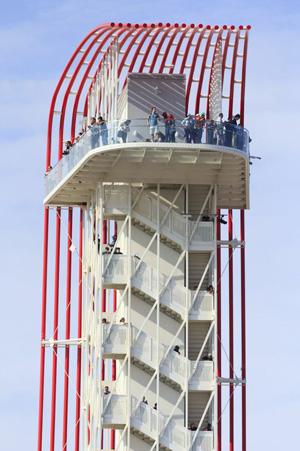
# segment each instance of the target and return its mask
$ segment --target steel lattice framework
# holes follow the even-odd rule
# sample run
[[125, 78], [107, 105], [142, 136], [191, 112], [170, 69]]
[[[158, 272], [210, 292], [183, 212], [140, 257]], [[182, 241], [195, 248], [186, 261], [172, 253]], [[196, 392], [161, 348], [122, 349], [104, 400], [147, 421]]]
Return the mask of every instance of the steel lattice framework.
[[[241, 113], [241, 125], [244, 125], [246, 68], [249, 26], [213, 26], [160, 23], [152, 24], [106, 23], [97, 27], [88, 34], [76, 49], [65, 68], [58, 83], [51, 102], [48, 126], [47, 143], [46, 168], [56, 159], [52, 153], [58, 151], [58, 159], [62, 159], [63, 139], [74, 139], [79, 124], [88, 115], [88, 100], [102, 65], [110, 50], [111, 46], [118, 42], [119, 59], [117, 70], [120, 90], [126, 85], [127, 74], [132, 72], [151, 73], [186, 74], [186, 110], [195, 113], [205, 111], [208, 118], [211, 110], [211, 100], [210, 91], [214, 81], [215, 63], [221, 48], [222, 56], [221, 60], [223, 113], [230, 116], [235, 112]], [[58, 340], [60, 283], [62, 278], [60, 268], [62, 263], [61, 246], [62, 209], [57, 206], [55, 224], [55, 240], [50, 240], [50, 227], [49, 208], [45, 207], [42, 313], [42, 340], [46, 339], [46, 320], [48, 285], [48, 253], [53, 252], [54, 267], [53, 318], [54, 322], [53, 339]], [[68, 238], [66, 262], [66, 319], [65, 338], [70, 339], [70, 330], [71, 278], [75, 277], [70, 248], [72, 244], [74, 215], [73, 208], [68, 208]], [[245, 315], [245, 250], [242, 246], [240, 263], [241, 273], [241, 347], [242, 378], [246, 380]], [[55, 345], [53, 349], [50, 442], [49, 450], [54, 451], [55, 444], [57, 382], [57, 355]], [[233, 321], [233, 257], [229, 254], [229, 341], [230, 377], [233, 377], [234, 350]], [[64, 401], [63, 406], [62, 449], [67, 449], [68, 419], [69, 368], [70, 362], [69, 349], [67, 345], [65, 351]], [[78, 226], [79, 255], [77, 337], [81, 338], [81, 324], [82, 292], [81, 288], [82, 268], [82, 219], [83, 215], [81, 210]], [[44, 401], [45, 365], [45, 347], [41, 345], [41, 364], [38, 451], [42, 451]], [[75, 431], [75, 450], [79, 450], [80, 416], [80, 375], [81, 349], [80, 344], [77, 348], [77, 365]], [[242, 386], [242, 451], [246, 450], [246, 387]], [[234, 408], [233, 387], [230, 387], [230, 426], [229, 449], [233, 451], [234, 441]], [[218, 311], [217, 334], [221, 338], [221, 282], [218, 286]], [[217, 280], [221, 280], [221, 250], [220, 245], [217, 250]], [[244, 211], [240, 211], [240, 240], [244, 243]], [[221, 377], [221, 343], [217, 342], [218, 364], [217, 375]], [[218, 450], [222, 449], [222, 422], [218, 421]], [[218, 418], [222, 413], [221, 386], [218, 386]], [[228, 241], [232, 240], [231, 220], [229, 220]], [[103, 243], [107, 242], [107, 231], [103, 230]], [[218, 240], [222, 234], [218, 223]], [[232, 218], [232, 209], [228, 213]]]

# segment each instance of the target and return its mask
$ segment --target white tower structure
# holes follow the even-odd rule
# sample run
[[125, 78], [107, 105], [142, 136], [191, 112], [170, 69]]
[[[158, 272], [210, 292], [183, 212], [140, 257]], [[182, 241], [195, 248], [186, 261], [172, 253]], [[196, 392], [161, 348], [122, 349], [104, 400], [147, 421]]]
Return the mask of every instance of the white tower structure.
[[[232, 39], [245, 41], [249, 29], [232, 30], [197, 26], [182, 26], [180, 33], [195, 47], [204, 39], [208, 46], [203, 72], [207, 64], [209, 46], [213, 46], [207, 95], [196, 94], [207, 102], [207, 118], [199, 124], [183, 122], [193, 90], [186, 72], [169, 63], [170, 71], [135, 71], [131, 68], [122, 80], [120, 69], [131, 49], [122, 49], [121, 26], [111, 23], [112, 42], [103, 55], [87, 95], [82, 120], [84, 134], [61, 159], [62, 131], [59, 140], [59, 162], [46, 174], [45, 217], [45, 241], [48, 247], [49, 211], [53, 210], [56, 217], [56, 238], [53, 333], [46, 333], [46, 316], [43, 316], [39, 447], [42, 451], [45, 346], [53, 349], [50, 430], [50, 451], [55, 450], [55, 434], [60, 428], [55, 420], [57, 388], [56, 369], [60, 351], [64, 352], [64, 402], [61, 426], [64, 449], [99, 450], [220, 450], [222, 437], [220, 417], [222, 400], [220, 390], [222, 384], [241, 385], [244, 391], [245, 371], [239, 379], [233, 374], [223, 377], [220, 354], [221, 342], [221, 316], [219, 299], [221, 246], [232, 248], [243, 247], [243, 240], [222, 239], [223, 209], [229, 209], [229, 223], [234, 209], [241, 210], [249, 208], [249, 135], [243, 127], [217, 121], [224, 99], [222, 66]], [[60, 229], [66, 218], [68, 212], [67, 241], [67, 283], [66, 324], [59, 338], [59, 295]], [[134, 44], [140, 59], [146, 57], [141, 30], [154, 42], [159, 32], [171, 39], [176, 53], [175, 36], [178, 25], [126, 25], [138, 41]], [[72, 255], [78, 255], [79, 269], [77, 314], [71, 312], [71, 287]], [[146, 122], [152, 106], [156, 107], [160, 117], [157, 124]], [[173, 114], [177, 120], [168, 125], [161, 116], [162, 111]], [[78, 214], [79, 234], [72, 233], [72, 220]], [[102, 116], [107, 122], [100, 121], [88, 128], [91, 116]], [[197, 65], [190, 54], [184, 63], [189, 68]], [[73, 401], [68, 398], [70, 379], [75, 389]], [[78, 356], [72, 361], [69, 353], [73, 346]], [[75, 413], [73, 427], [69, 425], [71, 410]], [[230, 443], [234, 419], [230, 416]], [[246, 449], [244, 432], [241, 450]], [[168, 46], [159, 56], [164, 59]], [[228, 107], [231, 115], [233, 99]], [[228, 346], [233, 349], [232, 339]]]

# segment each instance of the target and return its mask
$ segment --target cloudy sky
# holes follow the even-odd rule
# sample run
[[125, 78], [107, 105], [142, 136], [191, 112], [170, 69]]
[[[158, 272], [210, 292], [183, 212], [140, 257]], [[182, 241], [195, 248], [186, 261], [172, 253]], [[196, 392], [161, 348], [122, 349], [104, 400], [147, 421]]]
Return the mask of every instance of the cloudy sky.
[[253, 139], [251, 153], [262, 157], [262, 161], [254, 161], [251, 172], [251, 211], [247, 213], [247, 286], [248, 440], [249, 450], [271, 450], [294, 449], [298, 426], [300, 391], [298, 382], [299, 360], [299, 323], [300, 311], [297, 290], [299, 274], [299, 166], [299, 130], [300, 10], [298, 1], [234, 1], [194, 2], [150, 0], [139, 1], [135, 0], [85, 3], [77, 0], [26, 1], [16, 0], [1, 5], [0, 53], [1, 143], [1, 260], [2, 264], [1, 279], [2, 344], [1, 353], [0, 447], [7, 450], [36, 449], [37, 425], [42, 264], [43, 218], [43, 175], [45, 164], [46, 126], [51, 97], [64, 66], [75, 48], [87, 33], [102, 22], [177, 22], [228, 25], [251, 25], [246, 94], [246, 125]]

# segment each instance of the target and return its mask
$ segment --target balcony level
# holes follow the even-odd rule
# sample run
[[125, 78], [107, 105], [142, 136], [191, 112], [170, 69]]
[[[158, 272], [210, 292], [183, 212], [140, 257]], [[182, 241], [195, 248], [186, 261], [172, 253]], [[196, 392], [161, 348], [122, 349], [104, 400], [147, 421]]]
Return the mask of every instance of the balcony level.
[[[150, 141], [149, 129], [145, 119], [137, 120], [131, 120], [130, 128], [125, 136], [119, 137], [120, 125], [118, 120], [107, 125], [107, 129], [103, 130], [93, 127], [86, 132], [80, 140], [71, 148], [70, 153], [61, 159], [45, 178], [45, 197], [44, 204], [49, 205], [66, 205], [70, 206], [81, 205], [87, 202], [99, 182], [159, 183], [163, 184], [182, 183], [206, 185], [217, 185], [217, 208], [249, 209], [249, 135], [247, 130], [239, 126], [232, 126], [232, 130], [228, 131], [224, 127], [220, 129], [216, 124], [212, 130], [207, 124], [203, 129], [201, 141], [195, 137], [194, 142], [186, 142], [184, 128], [180, 123], [176, 125], [176, 132], [172, 142], [166, 142], [158, 140]], [[158, 126], [161, 133], [166, 129], [163, 124]]]
[[137, 398], [131, 395], [130, 402], [130, 412], [128, 406], [129, 400], [127, 395], [112, 395], [107, 398], [102, 396], [101, 402], [103, 403], [103, 427], [108, 428], [123, 429], [127, 423], [128, 414], [130, 413], [130, 424], [131, 432], [150, 444], [153, 444], [157, 437], [157, 423], [159, 426], [159, 440], [161, 449], [180, 451], [186, 450], [186, 433], [187, 439], [188, 449], [194, 451], [198, 450], [209, 451], [213, 450], [213, 431], [198, 431], [194, 432], [187, 430], [186, 427], [175, 420], [168, 421], [168, 416], [158, 412], [144, 403], [139, 402]]

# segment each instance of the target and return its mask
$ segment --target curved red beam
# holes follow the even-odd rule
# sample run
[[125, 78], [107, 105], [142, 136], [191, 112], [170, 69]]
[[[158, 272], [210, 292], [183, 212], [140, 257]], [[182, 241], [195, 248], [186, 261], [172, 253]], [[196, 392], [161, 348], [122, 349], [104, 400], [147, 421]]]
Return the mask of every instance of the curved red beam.
[[245, 95], [246, 75], [247, 56], [248, 48], [248, 31], [246, 31], [244, 40], [243, 57], [242, 70], [241, 85], [240, 106], [240, 110], [241, 118], [240, 122], [242, 126], [244, 126], [245, 100]]
[[239, 41], [240, 35], [240, 30], [238, 29], [236, 33], [235, 41], [234, 46], [232, 62], [231, 75], [230, 81], [229, 104], [229, 116], [232, 116], [233, 112], [234, 95], [235, 89], [235, 82], [236, 64], [238, 48]]
[[[189, 77], [187, 82], [186, 95], [186, 110], [187, 110], [189, 103], [190, 94], [193, 81], [194, 74], [197, 62], [198, 55], [200, 46], [204, 35], [206, 31], [205, 29], [201, 29], [195, 48], [191, 66], [192, 66], [190, 72]], [[195, 114], [199, 111], [195, 110]]]
[[[97, 57], [103, 46], [107, 41], [109, 37], [114, 33], [110, 32], [105, 38], [101, 44], [101, 48], [98, 48], [91, 60], [83, 76], [78, 89], [77, 92], [73, 108], [72, 118], [71, 131], [71, 136], [75, 135], [76, 120], [78, 105], [80, 98], [88, 76], [93, 65]], [[96, 70], [95, 74], [89, 88], [85, 99], [84, 114], [85, 116], [87, 113], [87, 102], [88, 94], [91, 89], [97, 73], [97, 70]], [[127, 30], [127, 28], [123, 28], [118, 31], [118, 37]], [[132, 34], [135, 31], [132, 28], [128, 33], [128, 35]], [[97, 69], [99, 69], [100, 65], [103, 60], [103, 56], [100, 61]]]
[[180, 74], [183, 74], [186, 67], [186, 63], [189, 53], [193, 39], [197, 31], [197, 29], [195, 28], [187, 27], [187, 32], [191, 29], [192, 31], [188, 39], [188, 41], [186, 44], [186, 46], [184, 54], [179, 71]]
[[159, 54], [162, 47], [170, 31], [173, 27], [174, 26], [170, 26], [164, 32], [160, 40], [155, 52], [151, 65], [149, 69], [149, 73], [153, 73], [154, 71], [157, 60], [158, 59], [160, 55]]
[[196, 97], [195, 108], [195, 112], [199, 111], [200, 103], [201, 98], [203, 81], [206, 67], [206, 63], [209, 51], [210, 45], [214, 32], [215, 31], [211, 30], [210, 29], [206, 44], [204, 52], [200, 74], [199, 80]]
[[51, 154], [52, 134], [53, 118], [57, 97], [59, 93], [61, 87], [65, 79], [67, 74], [75, 59], [80, 52], [80, 51], [85, 44], [90, 38], [96, 32], [103, 27], [110, 25], [108, 24], [104, 24], [92, 30], [83, 40], [77, 48], [70, 59], [61, 76], [52, 98], [51, 102], [48, 122], [47, 137], [47, 143], [46, 166], [46, 172], [48, 169], [48, 167], [51, 163]]
[[[162, 73], [164, 68], [165, 68], [166, 62], [168, 57], [174, 40], [176, 36], [179, 32], [180, 30], [177, 28], [175, 28], [172, 34], [171, 38], [170, 38], [163, 56], [160, 67], [158, 72], [161, 73]], [[171, 26], [170, 28], [172, 28]]]
[[[65, 115], [67, 104], [71, 89], [80, 70], [84, 63], [87, 56], [99, 38], [99, 35], [97, 35], [90, 44], [82, 56], [75, 70], [72, 78], [69, 83], [64, 96], [62, 104], [61, 115], [59, 129], [58, 157], [58, 159], [62, 159], [62, 154], [64, 126]], [[109, 37], [109, 35], [104, 38], [104, 41], [98, 47], [85, 73], [89, 70], [99, 53], [102, 47]], [[111, 28], [107, 27], [100, 33], [103, 34]], [[113, 30], [109, 33], [113, 35]]]

